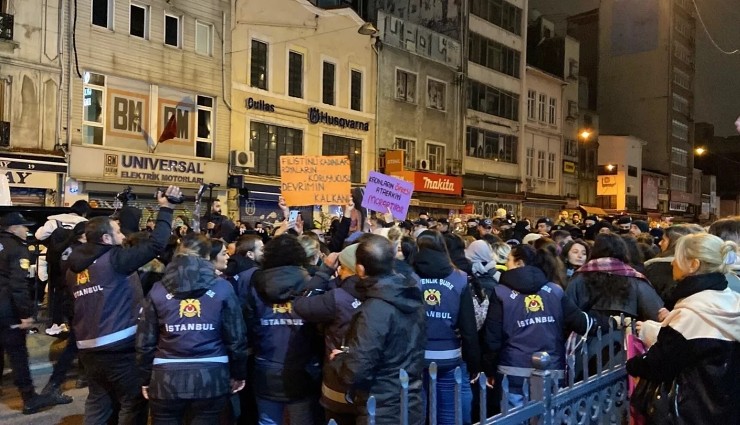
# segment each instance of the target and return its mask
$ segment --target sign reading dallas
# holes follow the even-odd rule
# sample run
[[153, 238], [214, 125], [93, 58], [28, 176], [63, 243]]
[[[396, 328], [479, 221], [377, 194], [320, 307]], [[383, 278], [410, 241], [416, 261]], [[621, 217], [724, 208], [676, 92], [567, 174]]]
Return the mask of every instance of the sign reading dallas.
[[311, 124], [317, 124], [321, 123], [340, 127], [365, 131], [369, 131], [369, 122], [364, 122], [333, 116], [314, 107], [308, 110], [308, 119]]

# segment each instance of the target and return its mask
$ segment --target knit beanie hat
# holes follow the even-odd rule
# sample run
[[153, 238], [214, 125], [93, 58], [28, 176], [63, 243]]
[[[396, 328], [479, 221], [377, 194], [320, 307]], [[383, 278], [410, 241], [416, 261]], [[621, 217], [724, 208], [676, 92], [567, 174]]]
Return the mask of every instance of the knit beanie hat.
[[640, 231], [646, 233], [650, 231], [649, 226], [647, 222], [643, 220], [635, 220], [631, 223], [640, 229]]
[[340, 253], [339, 258], [339, 262], [342, 267], [347, 269], [353, 273], [356, 273], [356, 252], [359, 244], [355, 243], [344, 248]]

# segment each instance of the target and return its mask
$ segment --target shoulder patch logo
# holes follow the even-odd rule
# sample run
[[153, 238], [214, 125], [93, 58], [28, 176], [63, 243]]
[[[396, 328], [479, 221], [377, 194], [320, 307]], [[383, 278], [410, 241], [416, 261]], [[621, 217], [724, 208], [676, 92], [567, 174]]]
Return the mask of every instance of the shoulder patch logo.
[[188, 318], [192, 318], [196, 316], [201, 317], [201, 312], [200, 301], [196, 299], [185, 299], [180, 302], [180, 306], [179, 313], [180, 317], [184, 316]]
[[424, 291], [424, 299], [427, 304], [432, 306], [439, 305], [441, 302], [441, 295], [440, 291], [432, 289], [429, 289]]
[[87, 269], [86, 269], [81, 272], [77, 273], [76, 277], [76, 281], [77, 285], [82, 285], [87, 284], [90, 280], [89, 273]]
[[288, 313], [292, 313], [292, 304], [293, 303], [289, 302], [288, 303], [280, 304], [273, 304], [273, 313], [284, 314]]
[[532, 294], [534, 295], [529, 295], [525, 297], [525, 307], [528, 312], [537, 312], [544, 311], [544, 305], [541, 297], [536, 294]]
[[30, 266], [30, 261], [29, 259], [21, 258], [19, 262], [20, 268], [24, 270], [28, 270]]

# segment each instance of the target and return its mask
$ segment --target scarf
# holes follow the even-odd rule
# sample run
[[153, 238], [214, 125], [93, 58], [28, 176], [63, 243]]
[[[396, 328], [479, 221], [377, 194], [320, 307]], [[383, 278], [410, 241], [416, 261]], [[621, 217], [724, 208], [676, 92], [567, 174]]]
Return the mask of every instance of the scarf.
[[632, 277], [648, 281], [647, 277], [630, 266], [615, 258], [607, 257], [588, 261], [588, 262], [575, 271], [575, 273], [594, 272], [599, 272], [628, 277]]

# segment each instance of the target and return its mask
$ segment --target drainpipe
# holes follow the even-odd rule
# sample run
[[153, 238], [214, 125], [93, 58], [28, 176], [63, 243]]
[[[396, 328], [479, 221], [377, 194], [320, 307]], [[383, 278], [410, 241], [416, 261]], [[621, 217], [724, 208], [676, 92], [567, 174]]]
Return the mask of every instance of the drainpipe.
[[232, 106], [227, 99], [226, 92], [226, 55], [225, 51], [226, 45], [226, 12], [222, 10], [222, 30], [221, 37], [222, 41], [221, 52], [221, 58], [222, 62], [221, 66], [222, 70], [222, 91], [223, 99], [224, 103], [230, 112], [232, 110]]

